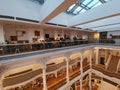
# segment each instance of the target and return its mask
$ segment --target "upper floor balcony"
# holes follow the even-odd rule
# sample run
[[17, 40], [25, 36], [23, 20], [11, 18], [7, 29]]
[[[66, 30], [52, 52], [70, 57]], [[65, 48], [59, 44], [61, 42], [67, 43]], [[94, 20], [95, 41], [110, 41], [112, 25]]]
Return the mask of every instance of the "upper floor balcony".
[[81, 46], [83, 47], [85, 44], [85, 46], [90, 45], [104, 45], [119, 46], [120, 44], [120, 39], [96, 39], [84, 40], [76, 39], [74, 40], [65, 40], [53, 41], [47, 42], [43, 41], [38, 43], [26, 43], [10, 44], [0, 44], [0, 56], [4, 56], [8, 55], [17, 54], [17, 55], [23, 53], [27, 54], [28, 53], [37, 51], [41, 51], [53, 49], [55, 50], [56, 49], [57, 51], [57, 48], [61, 48], [62, 51], [62, 47], [71, 48], [70, 46], [76, 46], [80, 47], [78, 46], [82, 47]]

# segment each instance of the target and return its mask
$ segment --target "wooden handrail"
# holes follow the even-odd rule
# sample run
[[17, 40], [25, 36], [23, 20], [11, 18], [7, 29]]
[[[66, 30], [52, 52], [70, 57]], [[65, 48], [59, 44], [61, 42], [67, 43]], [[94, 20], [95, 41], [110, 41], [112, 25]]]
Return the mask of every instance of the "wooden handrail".
[[120, 73], [116, 73], [105, 70], [106, 69], [102, 66], [93, 64], [92, 67], [94, 69], [101, 72], [106, 75], [111, 76], [109, 77], [114, 77], [120, 79]]
[[57, 89], [66, 83], [66, 78], [59, 80], [57, 83], [53, 84], [47, 88], [49, 89], [47, 90], [56, 90]]

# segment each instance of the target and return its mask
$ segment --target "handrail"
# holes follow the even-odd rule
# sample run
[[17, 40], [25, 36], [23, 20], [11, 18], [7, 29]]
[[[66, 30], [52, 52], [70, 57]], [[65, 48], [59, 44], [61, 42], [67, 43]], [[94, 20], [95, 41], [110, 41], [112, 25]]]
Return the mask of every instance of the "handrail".
[[108, 76], [113, 77], [120, 79], [120, 73], [116, 73], [112, 72], [112, 73], [109, 71], [105, 70], [105, 68], [103, 66], [99, 65], [99, 66], [94, 64], [93, 63], [92, 68], [99, 71]]
[[74, 74], [70, 76], [70, 80], [71, 80], [80, 75], [80, 72], [75, 72]]
[[26, 43], [12, 44], [0, 44], [0, 55], [8, 55], [18, 53], [30, 52], [35, 51], [46, 49], [59, 48], [69, 46], [73, 46], [77, 45], [86, 44], [88, 43], [88, 40], [69, 40], [65, 41], [58, 41], [44, 42], [30, 43]]
[[50, 66], [47, 66], [46, 72], [48, 73], [52, 71], [55, 71], [62, 67], [62, 69], [64, 65], [65, 67], [66, 63], [67, 62], [61, 62], [61, 63]]
[[[24, 53], [18, 54], [20, 53], [16, 54], [12, 55], [14, 54], [10, 55], [8, 55], [0, 56], [0, 60], [8, 60], [18, 58], [16, 59], [23, 57], [25, 57], [33, 55], [37, 55], [46, 53], [55, 52], [66, 50], [74, 48], [76, 48], [74, 49], [79, 48], [85, 46], [89, 47], [88, 46], [89, 45], [85, 44], [83, 45], [71, 46], [62, 48], [58, 48], [45, 50], [41, 50], [30, 52]], [[91, 46], [92, 46], [90, 43], [89, 48]]]
[[37, 76], [42, 74], [42, 69], [38, 69], [38, 70], [26, 73], [22, 74], [18, 76], [19, 75], [16, 76], [3, 79], [3, 87], [5, 87], [18, 84], [23, 82], [26, 81], [27, 81]]
[[86, 70], [90, 69], [90, 64], [89, 63], [83, 67], [83, 72], [88, 71]]
[[62, 85], [66, 84], [66, 78], [62, 78], [64, 79], [58, 81], [57, 83], [53, 84], [47, 88], [49, 89], [47, 90], [55, 90], [62, 86]]

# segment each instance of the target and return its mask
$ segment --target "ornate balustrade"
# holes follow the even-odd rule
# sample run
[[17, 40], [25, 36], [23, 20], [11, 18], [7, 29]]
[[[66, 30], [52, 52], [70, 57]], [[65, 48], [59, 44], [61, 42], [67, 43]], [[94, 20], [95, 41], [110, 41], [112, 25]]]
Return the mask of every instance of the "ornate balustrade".
[[60, 69], [61, 68], [65, 67], [66, 66], [66, 62], [63, 62], [61, 63], [48, 66], [47, 67], [46, 71], [47, 73], [55, 71]]
[[105, 70], [105, 66], [101, 65], [97, 65], [93, 64], [92, 67], [94, 69], [101, 72], [106, 75], [112, 77], [114, 77], [120, 79], [120, 73], [116, 73]]
[[37, 76], [37, 77], [41, 77], [40, 76], [42, 73], [42, 69], [37, 69], [39, 70], [32, 71], [19, 75], [6, 78], [3, 80], [3, 87], [11, 86], [14, 85], [19, 84], [32, 79], [33, 78]]

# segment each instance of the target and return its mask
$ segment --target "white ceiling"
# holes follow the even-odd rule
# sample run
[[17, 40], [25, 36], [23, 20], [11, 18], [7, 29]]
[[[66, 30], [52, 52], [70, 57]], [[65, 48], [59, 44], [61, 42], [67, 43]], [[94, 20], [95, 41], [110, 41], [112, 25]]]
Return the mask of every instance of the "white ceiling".
[[[113, 17], [101, 20], [96, 21], [82, 25], [75, 26], [78, 27], [85, 28], [89, 28], [96, 31], [96, 30], [100, 31], [102, 28], [102, 30], [108, 28], [112, 28], [119, 27], [120, 25], [120, 16], [115, 16], [117, 17]], [[108, 29], [108, 31], [109, 31], [109, 30]]]
[[[61, 14], [55, 16], [49, 20], [47, 22], [59, 24], [67, 25], [69, 27], [73, 26], [78, 27], [83, 29], [81, 30], [88, 29], [88, 28], [91, 29], [94, 31], [105, 31], [120, 30], [120, 0], [113, 0], [111, 1], [103, 4], [97, 7], [75, 16], [72, 16], [64, 13], [64, 11], [60, 13]], [[0, 7], [0, 15], [4, 15], [16, 17], [21, 17], [36, 20], [40, 21], [40, 22], [50, 15], [52, 15], [52, 12], [56, 13], [58, 11], [54, 11], [63, 3], [65, 3], [65, 1], [73, 2], [76, 0], [46, 0], [44, 4], [41, 7], [41, 5], [30, 2], [27, 1], [29, 0], [11, 0], [13, 1], [5, 0], [1, 0]], [[59, 9], [61, 9], [60, 7]]]
[[[89, 29], [92, 29], [93, 31], [109, 31], [109, 30], [112, 31], [112, 30], [116, 30], [116, 29], [113, 28], [117, 28], [117, 30], [120, 30], [120, 28], [118, 28], [120, 24], [120, 6], [119, 3], [120, 3], [120, 0], [113, 0], [107, 3], [105, 3], [97, 7], [85, 12], [85, 13], [81, 13], [82, 14], [76, 15], [76, 16], [71, 16], [71, 17], [70, 16], [67, 16], [67, 15], [63, 18], [63, 16], [62, 17], [60, 15], [57, 16], [51, 20], [51, 23], [56, 23], [56, 21], [58, 21], [57, 23], [59, 23], [60, 20], [62, 24], [62, 21], [61, 21], [63, 19], [63, 20], [66, 20], [68, 22], [68, 26], [75, 26], [75, 27], [79, 27], [79, 28], [88, 29], [89, 28]], [[70, 17], [69, 19], [67, 17]], [[61, 19], [61, 20], [58, 19]], [[66, 17], [66, 18], [65, 18]], [[96, 27], [96, 28], [95, 27]]]

